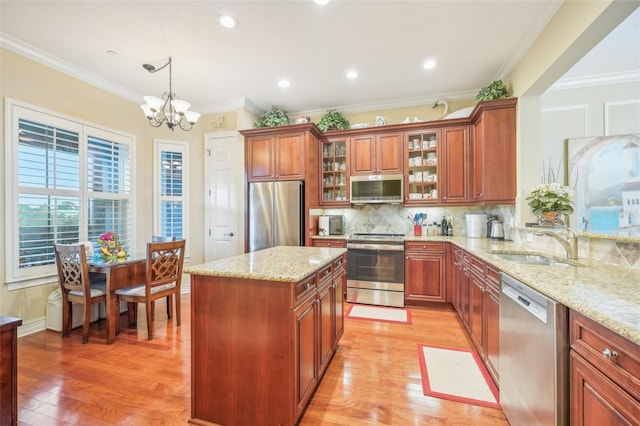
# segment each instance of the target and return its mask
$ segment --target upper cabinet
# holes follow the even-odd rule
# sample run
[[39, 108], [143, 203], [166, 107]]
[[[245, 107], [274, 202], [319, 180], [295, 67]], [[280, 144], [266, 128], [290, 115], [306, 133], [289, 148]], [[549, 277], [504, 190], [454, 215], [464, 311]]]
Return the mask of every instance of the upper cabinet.
[[475, 203], [514, 203], [516, 193], [516, 98], [480, 103], [473, 120], [471, 139], [471, 201]]
[[402, 132], [395, 132], [393, 133], [385, 133], [358, 135], [350, 136], [350, 175], [356, 175], [387, 174], [402, 173], [402, 149], [403, 145], [402, 140]]
[[441, 164], [439, 171], [439, 179], [441, 183], [441, 189], [440, 198], [443, 203], [452, 204], [465, 204], [469, 202], [469, 129], [467, 125], [461, 126], [443, 128], [440, 148]]
[[438, 191], [438, 162], [439, 152], [438, 145], [440, 138], [440, 130], [436, 128], [415, 131], [405, 132], [405, 169], [406, 173], [405, 178], [405, 204], [415, 204], [436, 203], [440, 202]]
[[321, 183], [321, 197], [320, 204], [330, 206], [349, 206], [349, 165], [347, 153], [349, 137], [343, 137], [341, 138], [331, 138], [324, 140], [320, 143], [321, 149]]
[[307, 168], [311, 166], [315, 177], [317, 156], [315, 152], [317, 141], [322, 135], [314, 124], [306, 125], [287, 126], [262, 129], [245, 130], [241, 132], [245, 137], [245, 154], [247, 177], [248, 182], [282, 180], [306, 180], [310, 178]]

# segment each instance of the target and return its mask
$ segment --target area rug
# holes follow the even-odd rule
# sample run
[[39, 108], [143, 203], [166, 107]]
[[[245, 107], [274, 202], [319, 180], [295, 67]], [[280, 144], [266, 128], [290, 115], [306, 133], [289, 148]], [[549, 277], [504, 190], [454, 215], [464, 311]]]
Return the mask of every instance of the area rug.
[[349, 305], [346, 313], [346, 317], [352, 319], [358, 319], [407, 324], [411, 324], [411, 318], [410, 311], [402, 308], [395, 308], [379, 307], [360, 305]]
[[455, 349], [418, 344], [419, 357], [422, 376], [423, 393], [427, 396], [431, 396], [476, 405], [500, 409], [498, 391], [489, 374], [475, 351]]

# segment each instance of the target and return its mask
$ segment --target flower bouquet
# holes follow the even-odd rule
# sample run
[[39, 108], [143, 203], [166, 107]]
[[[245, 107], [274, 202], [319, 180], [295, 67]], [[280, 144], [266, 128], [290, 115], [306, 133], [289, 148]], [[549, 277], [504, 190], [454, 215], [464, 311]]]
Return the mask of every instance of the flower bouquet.
[[539, 217], [538, 223], [542, 225], [553, 225], [564, 224], [565, 215], [572, 213], [574, 210], [570, 198], [573, 194], [568, 186], [559, 184], [560, 183], [552, 183], [541, 184], [529, 190], [529, 193], [526, 199], [534, 214]]
[[100, 246], [100, 250], [103, 255], [109, 257], [116, 257], [121, 258], [126, 257], [127, 253], [122, 247], [121, 243], [119, 242], [119, 238], [118, 234], [109, 231], [99, 236], [98, 240], [97, 240]]

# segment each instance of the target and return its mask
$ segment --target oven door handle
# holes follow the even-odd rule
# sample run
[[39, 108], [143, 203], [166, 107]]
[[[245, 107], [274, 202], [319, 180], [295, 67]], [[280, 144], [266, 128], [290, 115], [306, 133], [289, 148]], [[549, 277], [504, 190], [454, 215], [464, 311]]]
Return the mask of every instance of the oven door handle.
[[347, 249], [355, 249], [373, 251], [404, 251], [404, 245], [375, 244], [367, 244], [347, 243]]

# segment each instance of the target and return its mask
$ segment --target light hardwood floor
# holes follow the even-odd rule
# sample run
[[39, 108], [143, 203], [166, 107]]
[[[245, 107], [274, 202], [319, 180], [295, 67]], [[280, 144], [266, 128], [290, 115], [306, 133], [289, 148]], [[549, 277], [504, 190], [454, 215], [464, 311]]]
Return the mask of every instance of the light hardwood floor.
[[[176, 327], [175, 322], [167, 323], [164, 301], [156, 306], [155, 336], [152, 341], [147, 341], [143, 307], [137, 312], [140, 319], [137, 329], [126, 329], [126, 315], [121, 318], [121, 332], [113, 345], [107, 345], [104, 319], [92, 325], [89, 343], [82, 345], [80, 329], [75, 329], [69, 338], [61, 339], [59, 333], [48, 330], [20, 338], [18, 344], [18, 385], [19, 425], [185, 425], [190, 417], [190, 320], [189, 298], [186, 294], [182, 301], [182, 327]], [[470, 405], [424, 396], [422, 392], [417, 343], [469, 349], [470, 345], [453, 311], [411, 309], [413, 323], [408, 325], [349, 319], [345, 319], [345, 332], [338, 349], [299, 425], [509, 425], [500, 410]]]

